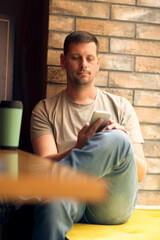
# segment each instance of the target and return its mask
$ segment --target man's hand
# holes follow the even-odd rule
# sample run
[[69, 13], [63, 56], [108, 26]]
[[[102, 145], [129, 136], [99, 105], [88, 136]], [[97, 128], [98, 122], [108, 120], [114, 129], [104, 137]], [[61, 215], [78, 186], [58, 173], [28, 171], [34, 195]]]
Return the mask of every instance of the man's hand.
[[115, 122], [111, 120], [110, 121], [109, 119], [108, 124], [105, 128], [104, 127], [102, 131], [109, 130], [117, 129], [121, 130], [127, 134], [128, 134], [128, 133], [123, 126], [122, 126], [116, 122]]
[[[77, 144], [76, 142], [75, 148], [79, 148], [80, 149], [84, 146], [85, 146], [86, 143], [88, 139], [92, 138], [95, 134], [97, 130], [100, 126], [103, 121], [102, 117], [101, 119], [100, 117], [90, 128], [88, 123], [84, 124], [86, 125], [79, 131], [78, 135]], [[109, 120], [108, 124], [104, 129], [103, 127], [102, 131], [109, 130], [117, 129], [121, 130], [127, 134], [128, 134], [124, 127], [117, 123], [111, 120]]]
[[88, 123], [84, 124], [86, 125], [79, 131], [78, 135], [77, 144], [76, 142], [75, 148], [79, 148], [80, 149], [84, 146], [85, 146], [86, 143], [88, 139], [92, 138], [95, 134], [97, 130], [100, 126], [103, 121], [102, 117], [101, 119], [100, 117], [90, 128]]

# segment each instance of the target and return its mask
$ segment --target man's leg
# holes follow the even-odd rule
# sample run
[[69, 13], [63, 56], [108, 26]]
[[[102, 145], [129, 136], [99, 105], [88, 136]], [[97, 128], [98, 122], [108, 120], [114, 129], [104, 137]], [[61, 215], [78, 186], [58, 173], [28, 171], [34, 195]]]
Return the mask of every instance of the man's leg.
[[[119, 130], [113, 130], [98, 133], [93, 138], [88, 140], [86, 146], [81, 149], [73, 149], [70, 154], [59, 162], [59, 164], [69, 165], [76, 169], [82, 170], [99, 178], [109, 179], [111, 183], [111, 190], [110, 197], [103, 204], [88, 206], [85, 216], [85, 220], [89, 222], [105, 224], [111, 224], [111, 221], [117, 222], [114, 220], [123, 217], [125, 210], [128, 214], [129, 209], [134, 207], [137, 189], [137, 179], [136, 166], [134, 160], [131, 144], [128, 135]], [[54, 239], [55, 240], [63, 240], [65, 235], [71, 228], [73, 223], [79, 221], [85, 211], [85, 207], [79, 205], [75, 202], [70, 202], [63, 201], [55, 203], [53, 202], [37, 206], [35, 214], [36, 218], [34, 235], [33, 239], [39, 240], [43, 239], [48, 240]], [[131, 215], [130, 211], [129, 215]]]
[[3, 199], [0, 199], [0, 224], [2, 224], [8, 222], [9, 219], [13, 214], [16, 210], [16, 206], [14, 204], [6, 203], [8, 202], [3, 202]]
[[76, 201], [68, 200], [63, 200], [57, 199], [59, 200], [47, 201], [44, 203], [35, 206], [35, 225], [33, 233], [33, 240], [64, 240], [67, 233], [75, 222], [78, 222], [82, 217], [84, 213], [85, 209], [85, 204], [77, 203]]
[[110, 183], [110, 192], [108, 197], [103, 203], [94, 205], [87, 206], [84, 218], [87, 222], [91, 223], [110, 224], [118, 224], [123, 223], [129, 219], [132, 214], [137, 200], [138, 182], [136, 165], [133, 152], [132, 146], [128, 135], [123, 132], [119, 130], [110, 130], [112, 131], [107, 131], [96, 134], [92, 139], [89, 139], [86, 145], [82, 150], [74, 149], [69, 156], [61, 160], [60, 164], [66, 164], [70, 165], [76, 169], [80, 169], [86, 172], [94, 175], [100, 178], [108, 179]]
[[136, 204], [138, 196], [138, 189], [137, 170], [135, 164], [135, 163], [132, 157], [128, 155], [124, 163], [121, 164], [119, 168], [115, 168], [111, 173], [107, 175], [107, 179], [109, 180], [110, 186], [110, 192], [107, 199], [103, 202], [104, 203], [98, 204], [88, 205], [85, 212], [84, 219], [86, 222], [96, 224], [121, 224], [125, 222], [129, 219], [132, 214]]

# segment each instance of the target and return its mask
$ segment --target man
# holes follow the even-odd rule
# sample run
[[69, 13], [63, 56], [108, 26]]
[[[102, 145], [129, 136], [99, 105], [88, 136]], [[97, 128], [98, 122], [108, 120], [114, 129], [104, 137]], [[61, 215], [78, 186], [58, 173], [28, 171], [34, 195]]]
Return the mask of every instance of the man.
[[[109, 196], [103, 203], [94, 205], [87, 205], [74, 201], [46, 202], [35, 207], [35, 225], [33, 239], [38, 239], [57, 240], [65, 239], [66, 234], [75, 222], [81, 221], [89, 223], [106, 224], [121, 224], [128, 220], [132, 214], [137, 201], [138, 181], [140, 182], [144, 179], [146, 172], [146, 163], [142, 147], [143, 140], [136, 115], [130, 103], [125, 99], [100, 90], [94, 86], [94, 79], [95, 75], [99, 69], [100, 59], [98, 55], [98, 51], [99, 45], [97, 39], [92, 34], [85, 32], [73, 32], [65, 38], [64, 48], [64, 52], [61, 56], [61, 67], [66, 70], [67, 80], [67, 88], [59, 94], [48, 99], [43, 100], [37, 105], [33, 111], [31, 121], [31, 136], [33, 149], [35, 153], [43, 157], [48, 157], [56, 161], [60, 164], [69, 165], [100, 178], [109, 179], [110, 185], [110, 191]], [[103, 120], [100, 117], [93, 125], [89, 127], [89, 122], [94, 110], [103, 110], [110, 111], [112, 115], [108, 125], [100, 132], [96, 132]]]

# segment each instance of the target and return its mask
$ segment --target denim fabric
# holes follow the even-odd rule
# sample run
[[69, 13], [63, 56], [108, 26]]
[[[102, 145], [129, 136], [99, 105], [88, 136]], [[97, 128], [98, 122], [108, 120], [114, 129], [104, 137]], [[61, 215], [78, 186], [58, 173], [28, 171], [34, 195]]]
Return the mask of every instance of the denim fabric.
[[14, 204], [6, 203], [0, 203], [0, 224], [2, 224], [8, 222], [9, 219], [16, 209], [15, 205]]
[[33, 236], [33, 240], [64, 240], [67, 233], [75, 222], [82, 220], [87, 223], [102, 224], [121, 224], [128, 220], [132, 214], [136, 204], [138, 187], [137, 171], [132, 146], [128, 135], [119, 130], [112, 130], [98, 133], [92, 138], [88, 140], [86, 145], [81, 149], [73, 149], [70, 154], [59, 162], [60, 165], [67, 165], [71, 166], [75, 169], [78, 169], [95, 176], [98, 178], [108, 179], [110, 184], [110, 191], [109, 195], [104, 202], [98, 204], [86, 205], [73, 200], [70, 201], [62, 200], [50, 202], [46, 202], [35, 207], [35, 226]]

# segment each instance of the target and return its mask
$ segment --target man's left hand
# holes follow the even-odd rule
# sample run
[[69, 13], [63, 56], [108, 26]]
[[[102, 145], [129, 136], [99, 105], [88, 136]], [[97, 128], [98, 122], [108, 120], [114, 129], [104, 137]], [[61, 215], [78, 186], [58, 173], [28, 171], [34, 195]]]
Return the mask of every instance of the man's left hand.
[[123, 126], [122, 126], [116, 122], [112, 121], [114, 120], [110, 120], [109, 119], [108, 124], [105, 128], [104, 127], [102, 131], [109, 130], [117, 129], [121, 130], [127, 134], [128, 134], [128, 133]]

